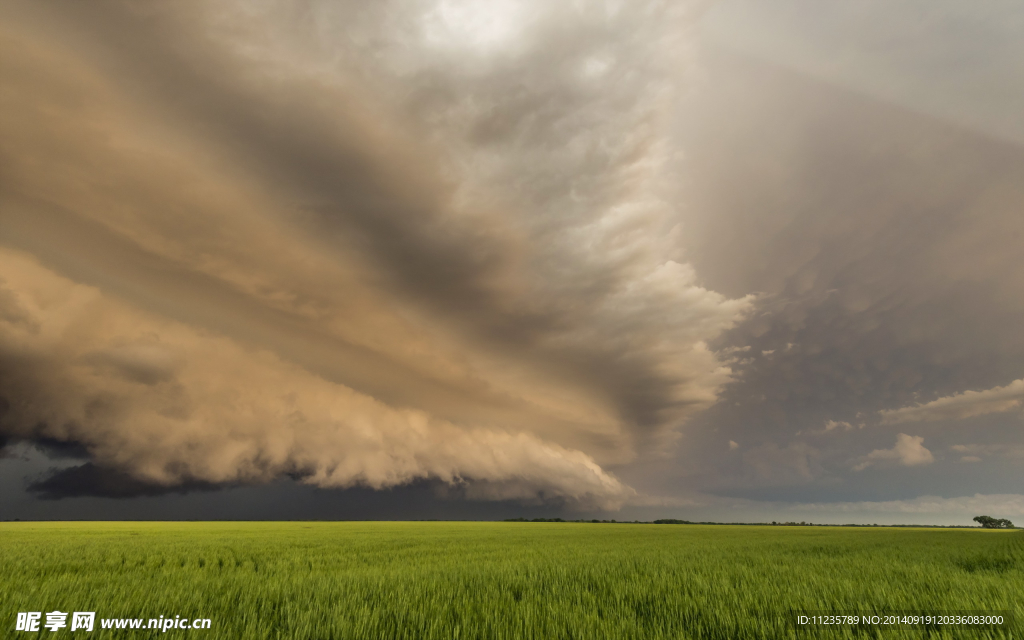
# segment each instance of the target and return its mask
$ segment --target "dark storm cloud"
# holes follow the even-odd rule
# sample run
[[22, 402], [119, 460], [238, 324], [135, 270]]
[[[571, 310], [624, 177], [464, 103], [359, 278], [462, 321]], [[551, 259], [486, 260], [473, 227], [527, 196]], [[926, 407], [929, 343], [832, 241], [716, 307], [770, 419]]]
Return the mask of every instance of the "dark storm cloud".
[[44, 437], [40, 437], [32, 439], [31, 444], [41, 452], [49, 459], [62, 460], [83, 460], [89, 458], [88, 450], [80, 443]]
[[319, 485], [384, 487], [425, 477], [474, 482], [472, 495], [526, 499], [538, 495], [615, 507], [634, 494], [598, 465], [625, 462], [671, 438], [682, 421], [711, 404], [732, 372], [705, 345], [751, 308], [747, 296], [731, 300], [702, 287], [672, 245], [676, 211], [664, 197], [667, 111], [676, 77], [653, 61], [674, 49], [689, 17], [671, 5], [549, 7], [515, 2], [507, 22], [480, 30], [472, 3], [333, 3], [238, 5], [232, 14], [199, 3], [149, 6], [105, 1], [88, 7], [12, 4], [7, 11], [5, 108], [3, 259], [4, 393], [15, 401], [3, 427], [15, 435], [82, 442], [103, 469], [123, 471], [146, 483], [261, 481], [291, 473]]
[[98, 497], [121, 499], [158, 496], [174, 493], [184, 494], [197, 491], [213, 491], [225, 488], [211, 483], [185, 480], [172, 486], [144, 482], [122, 471], [101, 467], [90, 462], [85, 464], [56, 471], [50, 476], [30, 483], [26, 490], [44, 500], [60, 500], [65, 498]]

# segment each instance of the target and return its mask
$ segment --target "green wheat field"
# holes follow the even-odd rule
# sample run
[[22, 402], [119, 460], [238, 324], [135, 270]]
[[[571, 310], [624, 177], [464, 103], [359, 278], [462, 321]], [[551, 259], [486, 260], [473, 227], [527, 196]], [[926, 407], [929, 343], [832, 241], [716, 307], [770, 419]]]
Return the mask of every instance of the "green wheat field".
[[[951, 529], [722, 526], [637, 524], [390, 522], [42, 523], [0, 522], [0, 597], [5, 637], [161, 637], [329, 639], [456, 638], [686, 638], [719, 639], [829, 637], [916, 638], [1021, 638], [1024, 615], [1024, 532]], [[981, 629], [865, 628], [798, 630], [793, 622], [797, 610], [856, 612], [1010, 611], [1016, 618], [1006, 627]], [[96, 611], [95, 631], [14, 632], [18, 611]], [[161, 615], [212, 619], [210, 630], [101, 630], [100, 618], [155, 618]]]

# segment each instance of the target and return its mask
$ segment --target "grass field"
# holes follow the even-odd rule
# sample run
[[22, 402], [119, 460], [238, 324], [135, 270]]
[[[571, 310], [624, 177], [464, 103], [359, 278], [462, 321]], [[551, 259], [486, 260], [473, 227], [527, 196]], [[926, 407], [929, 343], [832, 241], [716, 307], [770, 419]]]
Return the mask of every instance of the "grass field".
[[[13, 631], [18, 611], [96, 611], [97, 623], [93, 633], [42, 630], [39, 637], [354, 638], [710, 638], [719, 639], [818, 637], [793, 628], [791, 610], [870, 611], [1011, 610], [1017, 618], [1008, 629], [930, 632], [915, 628], [825, 632], [824, 637], [918, 638], [923, 637], [1020, 638], [1024, 607], [1024, 533], [981, 530], [538, 523], [0, 523], [0, 600], [6, 637], [36, 637]], [[212, 619], [211, 630], [99, 630], [100, 618], [155, 618], [161, 615]]]

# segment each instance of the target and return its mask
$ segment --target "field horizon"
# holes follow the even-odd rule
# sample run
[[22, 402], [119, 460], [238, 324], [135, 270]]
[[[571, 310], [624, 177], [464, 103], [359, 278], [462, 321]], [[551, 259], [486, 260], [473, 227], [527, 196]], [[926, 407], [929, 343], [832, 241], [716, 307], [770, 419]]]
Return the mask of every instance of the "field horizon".
[[607, 520], [551, 518], [524, 518], [483, 519], [461, 518], [433, 518], [421, 519], [411, 518], [373, 519], [348, 518], [340, 519], [314, 518], [272, 519], [255, 518], [189, 519], [182, 518], [168, 519], [151, 518], [95, 519], [36, 519], [24, 518], [0, 519], [0, 523], [210, 523], [347, 523], [504, 523], [573, 524], [618, 524], [704, 526], [819, 527], [854, 528], [909, 528], [991, 530], [1007, 531], [1022, 530], [1015, 526], [1003, 529], [986, 529], [978, 525], [934, 524], [903, 523], [895, 524], [834, 523], [826, 522], [768, 522], [692, 521], [673, 519], [639, 520]]

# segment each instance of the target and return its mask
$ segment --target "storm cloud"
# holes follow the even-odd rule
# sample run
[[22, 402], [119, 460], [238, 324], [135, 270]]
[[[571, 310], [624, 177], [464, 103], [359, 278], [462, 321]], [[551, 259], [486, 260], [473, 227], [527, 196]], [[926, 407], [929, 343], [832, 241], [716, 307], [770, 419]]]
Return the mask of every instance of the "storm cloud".
[[783, 512], [964, 514], [970, 508], [1019, 510], [1021, 407], [1024, 352], [1024, 154], [1019, 119], [1020, 9], [1005, 1], [968, 17], [953, 3], [863, 3], [847, 8], [790, 0], [769, 11], [749, 2], [388, 0], [380, 2], [185, 2], [150, 4], [106, 0], [90, 3], [6, 2], [0, 12], [0, 434], [8, 452], [22, 443], [76, 464], [30, 482], [30, 495], [46, 498], [200, 501], [235, 492], [324, 491], [414, 502], [427, 493], [445, 500], [507, 504], [705, 518], [716, 509]]
[[[265, 482], [289, 473], [315, 485], [387, 487], [425, 478], [471, 484], [473, 495], [528, 498], [539, 495], [616, 508], [636, 493], [602, 468], [670, 447], [681, 423], [714, 403], [732, 371], [706, 344], [745, 317], [753, 296], [727, 297], [705, 288], [673, 244], [678, 212], [666, 196], [668, 109], [679, 73], [658, 59], [674, 53], [691, 17], [670, 5], [549, 7], [510, 2], [510, 15], [489, 34], [471, 3], [325, 3], [210, 6], [193, 2], [145, 8], [129, 3], [107, 2], [89, 6], [14, 4], [5, 9], [3, 122], [0, 329], [5, 434], [79, 443], [97, 464], [151, 484]], [[614, 36], [611, 26], [629, 23], [628, 37]]]

